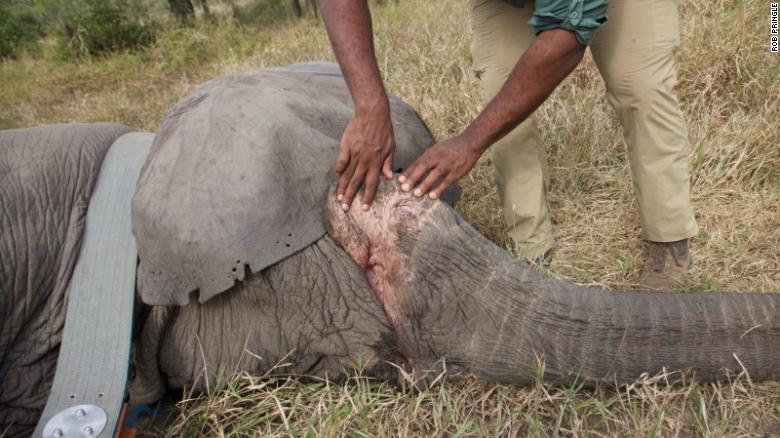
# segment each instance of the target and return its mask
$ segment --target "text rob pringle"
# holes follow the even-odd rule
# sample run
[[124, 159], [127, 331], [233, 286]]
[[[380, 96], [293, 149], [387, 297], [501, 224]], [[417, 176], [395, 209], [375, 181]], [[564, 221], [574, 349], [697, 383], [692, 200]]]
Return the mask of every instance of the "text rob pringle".
[[780, 46], [778, 31], [778, 3], [773, 1], [770, 5], [770, 51], [773, 53], [777, 53], [780, 51], [779, 44]]

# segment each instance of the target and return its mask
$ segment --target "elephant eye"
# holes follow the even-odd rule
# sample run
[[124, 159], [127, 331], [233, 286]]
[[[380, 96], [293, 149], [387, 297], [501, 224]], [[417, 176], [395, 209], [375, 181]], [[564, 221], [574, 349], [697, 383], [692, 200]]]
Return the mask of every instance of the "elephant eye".
[[396, 202], [392, 207], [394, 209], [407, 209], [412, 208], [416, 201], [415, 199], [412, 199], [408, 197], [402, 197], [404, 198], [399, 198]]
[[406, 199], [399, 200], [393, 207], [392, 211], [394, 215], [400, 218], [406, 218], [415, 217], [420, 211], [420, 204], [418, 199]]

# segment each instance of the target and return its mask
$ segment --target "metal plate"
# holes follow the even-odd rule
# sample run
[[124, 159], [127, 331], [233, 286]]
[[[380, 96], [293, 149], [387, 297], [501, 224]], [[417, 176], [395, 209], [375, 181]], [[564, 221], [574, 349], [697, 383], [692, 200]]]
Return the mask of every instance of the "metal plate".
[[47, 423], [42, 434], [44, 438], [91, 438], [95, 437], [102, 432], [106, 425], [107, 419], [106, 412], [98, 406], [84, 404], [70, 407], [54, 415]]

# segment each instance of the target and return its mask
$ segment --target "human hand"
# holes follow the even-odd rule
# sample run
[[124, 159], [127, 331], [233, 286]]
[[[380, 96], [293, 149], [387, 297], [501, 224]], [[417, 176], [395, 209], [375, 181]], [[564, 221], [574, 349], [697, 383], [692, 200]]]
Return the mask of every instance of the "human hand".
[[[461, 135], [437, 144], [425, 151], [399, 178], [399, 182], [402, 183], [401, 189], [406, 192], [414, 188], [413, 194], [418, 197], [423, 196], [434, 184], [438, 182], [435, 188], [430, 191], [430, 198], [435, 199], [440, 197], [445, 190], [471, 170], [477, 162], [483, 151]], [[422, 178], [428, 172], [424, 180]], [[422, 179], [419, 185], [417, 184]]]
[[364, 211], [368, 210], [374, 198], [379, 182], [380, 171], [389, 180], [393, 180], [392, 168], [394, 157], [395, 143], [389, 109], [377, 111], [367, 114], [358, 114], [350, 121], [340, 141], [340, 154], [336, 162], [335, 169], [340, 175], [337, 190], [337, 199], [345, 211], [349, 210], [355, 196], [362, 184], [364, 188], [362, 198], [362, 207]]

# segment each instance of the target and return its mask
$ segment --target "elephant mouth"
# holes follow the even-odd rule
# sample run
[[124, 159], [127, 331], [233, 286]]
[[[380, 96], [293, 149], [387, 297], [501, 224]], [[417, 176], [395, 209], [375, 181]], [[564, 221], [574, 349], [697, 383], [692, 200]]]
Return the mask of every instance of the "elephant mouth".
[[364, 272], [371, 286], [382, 303], [386, 302], [388, 285], [396, 280], [405, 281], [402, 267], [409, 262], [412, 255], [401, 249], [399, 240], [403, 236], [409, 236], [419, 233], [427, 222], [432, 209], [437, 203], [426, 198], [422, 199], [415, 198], [412, 194], [401, 191], [398, 181], [388, 182], [383, 181], [378, 190], [373, 204], [367, 212], [355, 207], [346, 212], [342, 210], [333, 193], [329, 198], [327, 209], [327, 222], [328, 232]]
[[385, 299], [384, 294], [384, 275], [385, 271], [384, 262], [384, 255], [380, 248], [375, 246], [373, 247], [369, 245], [368, 248], [368, 264], [363, 268], [369, 284], [374, 291], [381, 304], [384, 306]]
[[[329, 196], [327, 208], [327, 228], [330, 235], [363, 271], [367, 281], [385, 312], [387, 317], [397, 334], [405, 332], [409, 324], [404, 307], [415, 282], [413, 270], [409, 269], [415, 255], [402, 249], [400, 239], [418, 233], [427, 221], [423, 219], [435, 203], [430, 200], [421, 200], [408, 193], [403, 192], [397, 182], [388, 182], [382, 181], [374, 202], [368, 212], [356, 207], [346, 212], [342, 210], [333, 193]], [[406, 360], [410, 359], [410, 355], [403, 351]]]

